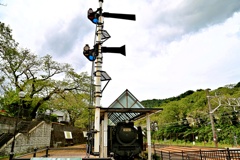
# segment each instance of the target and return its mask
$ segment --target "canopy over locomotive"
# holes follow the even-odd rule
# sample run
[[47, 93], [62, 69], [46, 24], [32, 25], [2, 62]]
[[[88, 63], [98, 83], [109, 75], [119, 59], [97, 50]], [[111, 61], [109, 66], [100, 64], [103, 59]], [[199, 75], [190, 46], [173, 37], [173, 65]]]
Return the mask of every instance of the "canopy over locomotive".
[[[108, 157], [113, 154], [115, 157], [115, 159], [129, 159], [129, 156], [134, 157], [138, 156], [143, 150], [143, 138], [142, 131], [141, 127], [135, 128], [133, 122], [141, 118], [146, 118], [146, 125], [147, 129], [146, 136], [148, 155], [148, 159], [151, 159], [151, 144], [150, 121], [150, 115], [162, 110], [162, 108], [145, 108], [129, 90], [125, 90], [109, 107], [100, 108], [100, 119], [103, 125], [104, 129], [100, 130], [102, 137], [102, 141], [101, 145], [102, 149], [100, 151], [103, 157]], [[92, 152], [91, 146], [93, 146], [89, 140], [89, 152], [97, 156], [98, 153]], [[108, 126], [110, 122], [116, 126]], [[92, 134], [88, 134], [92, 136], [88, 138], [93, 140], [93, 136]], [[94, 130], [92, 133], [95, 134]]]

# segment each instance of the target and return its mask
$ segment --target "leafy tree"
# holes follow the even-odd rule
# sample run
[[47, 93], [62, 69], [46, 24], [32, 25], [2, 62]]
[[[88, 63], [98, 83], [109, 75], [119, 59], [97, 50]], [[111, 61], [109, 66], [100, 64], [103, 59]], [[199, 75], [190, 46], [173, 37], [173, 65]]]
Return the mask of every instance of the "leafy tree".
[[[150, 105], [158, 103], [155, 102], [161, 102], [158, 107], [164, 108], [162, 112], [154, 114], [151, 119], [155, 121], [159, 124], [159, 129], [154, 136], [161, 140], [165, 138], [174, 140], [178, 139], [179, 140], [193, 141], [195, 136], [198, 136], [198, 142], [211, 142], [213, 139], [212, 129], [210, 121], [209, 112], [209, 108], [208, 104], [207, 97], [205, 90], [199, 89], [195, 93], [190, 90], [184, 93], [179, 96], [159, 100], [159, 101], [155, 99], [152, 104], [151, 100], [143, 101]], [[226, 85], [215, 90], [210, 91], [210, 96], [222, 96], [223, 98], [220, 102], [225, 105], [218, 107], [220, 101], [216, 99], [212, 99], [211, 102], [212, 109], [218, 108], [213, 113], [216, 132], [217, 134], [219, 143], [229, 144], [236, 145], [239, 141], [240, 133], [239, 129], [240, 125], [239, 118], [239, 103], [233, 100], [233, 102], [227, 101], [227, 99], [236, 98], [239, 101], [240, 94], [239, 83], [236, 85], [232, 84]], [[181, 119], [187, 119], [189, 123], [189, 126], [184, 126]], [[226, 105], [226, 102], [229, 102], [233, 105]]]
[[89, 95], [82, 93], [84, 94], [78, 94], [71, 92], [65, 92], [63, 93], [58, 95], [49, 103], [53, 103], [51, 105], [51, 109], [55, 109], [65, 111], [69, 114], [70, 120], [71, 125], [75, 126], [75, 122], [79, 119], [81, 119], [82, 125], [78, 124], [79, 127], [81, 127], [85, 128], [87, 125], [88, 119], [87, 115], [88, 109], [89, 99]]
[[240, 88], [240, 82], [239, 82], [233, 87], [237, 88]]
[[12, 38], [11, 29], [3, 23], [0, 22], [0, 64], [1, 62], [0, 71], [0, 91], [4, 97], [4, 105], [6, 109], [14, 103], [20, 104], [18, 96], [17, 96], [20, 91], [23, 91], [27, 94], [23, 100], [23, 105], [28, 113], [28, 118], [32, 119], [35, 118], [37, 110], [47, 101], [48, 101], [55, 96], [62, 94], [66, 92], [73, 91], [77, 94], [84, 93], [88, 93], [90, 81], [89, 77], [86, 73], [82, 73], [78, 74], [74, 70], [69, 64], [62, 64], [54, 61], [50, 55], [39, 57], [31, 53], [30, 50], [20, 48], [17, 42]]

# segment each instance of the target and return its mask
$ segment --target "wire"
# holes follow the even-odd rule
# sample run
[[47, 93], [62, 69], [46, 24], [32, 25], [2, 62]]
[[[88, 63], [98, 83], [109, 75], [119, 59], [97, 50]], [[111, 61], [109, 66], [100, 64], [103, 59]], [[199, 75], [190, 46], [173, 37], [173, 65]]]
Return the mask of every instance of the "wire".
[[[88, 108], [89, 113], [89, 117], [88, 119], [89, 123], [88, 128], [88, 132], [90, 133], [92, 128], [93, 128], [92, 124], [93, 120], [92, 109], [94, 96], [93, 92], [94, 92], [93, 88], [94, 84], [94, 76], [93, 78], [94, 70], [94, 61], [92, 62], [91, 75], [90, 90], [90, 94], [89, 109]], [[89, 135], [88, 133], [87, 148], [86, 158], [89, 158], [91, 152], [92, 144], [91, 145], [92, 141], [90, 139]], [[94, 40], [94, 44], [96, 43], [96, 33], [95, 35]], [[97, 25], [95, 31], [95, 34], [97, 30]]]

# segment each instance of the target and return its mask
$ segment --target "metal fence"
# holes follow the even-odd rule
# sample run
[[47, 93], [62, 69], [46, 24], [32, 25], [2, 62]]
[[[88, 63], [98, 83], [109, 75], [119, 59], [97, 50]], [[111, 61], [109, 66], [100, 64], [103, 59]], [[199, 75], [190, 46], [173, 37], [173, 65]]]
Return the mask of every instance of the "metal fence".
[[207, 150], [202, 151], [201, 149], [197, 151], [190, 151], [172, 152], [171, 151], [167, 152], [154, 150], [155, 154], [157, 158], [155, 159], [166, 160], [240, 160], [240, 149], [232, 149], [226, 148], [228, 149], [223, 149], [213, 150], [205, 151]]

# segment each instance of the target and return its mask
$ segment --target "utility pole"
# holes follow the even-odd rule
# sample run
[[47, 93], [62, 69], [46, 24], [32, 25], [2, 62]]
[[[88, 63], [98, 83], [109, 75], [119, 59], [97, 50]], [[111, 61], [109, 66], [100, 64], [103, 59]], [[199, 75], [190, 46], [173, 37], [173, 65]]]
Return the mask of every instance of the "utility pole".
[[[207, 99], [208, 99], [209, 113], [212, 129], [214, 144], [215, 142], [215, 147], [218, 147], [218, 141], [217, 134], [215, 128], [215, 126], [213, 118], [213, 114], [216, 110], [222, 106], [231, 107], [233, 107], [233, 109], [236, 113], [237, 112], [235, 108], [240, 106], [240, 98], [231, 98], [222, 96], [218, 96], [215, 92], [215, 96], [210, 96], [209, 94], [209, 90], [211, 89], [206, 89]], [[211, 104], [211, 100], [214, 100], [215, 103], [218, 103], [218, 106], [213, 109], [212, 108]], [[219, 130], [218, 128], [217, 130]]]
[[211, 96], [210, 98], [209, 94], [209, 90], [211, 89], [206, 89], [207, 99], [208, 99], [209, 113], [211, 125], [212, 126], [213, 140], [216, 148], [218, 148], [218, 141], [216, 132], [214, 122], [212, 109], [210, 101]]

